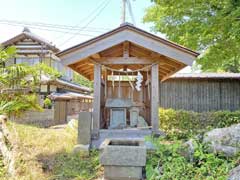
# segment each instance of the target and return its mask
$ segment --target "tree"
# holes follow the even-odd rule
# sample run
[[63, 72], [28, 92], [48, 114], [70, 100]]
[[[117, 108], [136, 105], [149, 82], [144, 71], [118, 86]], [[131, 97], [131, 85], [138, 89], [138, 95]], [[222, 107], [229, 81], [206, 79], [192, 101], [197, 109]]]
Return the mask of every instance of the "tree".
[[168, 0], [153, 0], [153, 5], [147, 9], [144, 18], [144, 22], [153, 23], [153, 30], [165, 34], [168, 39], [175, 42], [198, 51], [203, 52], [202, 56], [197, 61], [201, 66], [203, 71], [219, 71], [240, 72], [240, 0], [186, 0], [182, 1]]
[[6, 66], [8, 61], [15, 56], [15, 47], [10, 47], [6, 49], [0, 48], [0, 114], [4, 113], [8, 115], [18, 115], [25, 111], [32, 109], [41, 110], [41, 108], [38, 104], [36, 93], [40, 83], [41, 78], [41, 74], [44, 74], [48, 76], [53, 79], [61, 75], [56, 71], [49, 67], [43, 64], [39, 64], [32, 66], [25, 64], [13, 64]]
[[74, 71], [73, 80], [74, 82], [87, 87], [92, 88], [93, 88], [93, 83], [94, 82], [90, 81], [81, 75], [75, 72]]

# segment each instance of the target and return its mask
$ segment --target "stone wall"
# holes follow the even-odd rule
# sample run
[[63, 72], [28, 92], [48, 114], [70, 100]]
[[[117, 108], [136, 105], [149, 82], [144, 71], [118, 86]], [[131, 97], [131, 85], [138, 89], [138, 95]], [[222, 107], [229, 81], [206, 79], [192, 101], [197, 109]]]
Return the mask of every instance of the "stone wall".
[[56, 125], [56, 122], [54, 120], [54, 109], [44, 109], [44, 111], [43, 112], [33, 111], [28, 111], [23, 114], [20, 117], [10, 118], [14, 121], [19, 122], [17, 123], [30, 124], [34, 124], [39, 125], [43, 127], [48, 127], [54, 125]]
[[0, 119], [0, 152], [3, 158], [3, 162], [5, 167], [6, 167], [8, 174], [11, 177], [15, 177], [16, 171], [15, 166], [16, 168], [16, 163], [15, 159], [16, 159], [15, 147], [14, 147], [12, 142], [11, 141], [10, 134], [8, 129], [5, 124], [6, 123], [2, 123], [1, 117]]
[[92, 108], [92, 100], [90, 99], [84, 99], [74, 100], [75, 99], [68, 101], [67, 104], [67, 115], [72, 115], [79, 114], [79, 112], [90, 112]]

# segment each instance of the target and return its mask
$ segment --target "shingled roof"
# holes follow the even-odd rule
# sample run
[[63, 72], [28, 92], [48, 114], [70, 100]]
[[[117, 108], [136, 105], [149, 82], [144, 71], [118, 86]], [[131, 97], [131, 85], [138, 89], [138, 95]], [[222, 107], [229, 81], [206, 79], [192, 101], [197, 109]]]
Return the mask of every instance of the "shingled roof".
[[22, 32], [23, 33], [21, 33], [14, 37], [6, 41], [1, 43], [4, 47], [13, 45], [17, 42], [27, 38], [30, 39], [31, 39], [39, 43], [39, 44], [43, 44], [45, 45], [54, 52], [56, 53], [60, 51], [60, 50], [53, 45], [48, 41], [41, 37], [33, 33], [26, 27], [25, 27]]

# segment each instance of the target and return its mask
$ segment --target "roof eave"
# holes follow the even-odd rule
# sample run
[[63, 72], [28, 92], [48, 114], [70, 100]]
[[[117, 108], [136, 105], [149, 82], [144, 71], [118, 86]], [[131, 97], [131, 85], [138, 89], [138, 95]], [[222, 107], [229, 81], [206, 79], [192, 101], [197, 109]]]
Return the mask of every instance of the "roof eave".
[[60, 51], [61, 50], [52, 45], [47, 42], [45, 42], [41, 40], [38, 38], [34, 37], [34, 35], [30, 35], [24, 32], [22, 32], [22, 33], [15, 36], [14, 37], [7, 40], [1, 43], [2, 45], [2, 46], [6, 47], [14, 44], [14, 42], [16, 42], [24, 38], [28, 38], [32, 39], [41, 43], [43, 43], [50, 49], [54, 52], [56, 53]]
[[168, 40], [166, 40], [160, 37], [143, 30], [136, 27], [132, 26], [128, 24], [126, 24], [101, 35], [89, 40], [74, 46], [59, 52], [56, 55], [60, 57], [65, 55], [66, 54], [70, 53], [75, 50], [79, 49], [85, 46], [86, 46], [111, 35], [118, 32], [123, 30], [126, 29], [139, 32], [149, 37], [162, 42], [163, 43], [168, 44], [166, 45], [172, 46], [189, 54], [195, 57], [197, 57], [201, 54], [190, 49], [177, 44]]

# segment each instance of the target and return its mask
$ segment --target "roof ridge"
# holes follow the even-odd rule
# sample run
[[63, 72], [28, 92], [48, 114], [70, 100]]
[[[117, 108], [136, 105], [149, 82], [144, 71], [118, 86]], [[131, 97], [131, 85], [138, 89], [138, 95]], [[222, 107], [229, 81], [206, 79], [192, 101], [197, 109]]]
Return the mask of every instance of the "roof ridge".
[[1, 43], [3, 46], [7, 46], [12, 44], [14, 41], [18, 41], [21, 36], [24, 36], [35, 40], [45, 44], [51, 49], [57, 52], [60, 51], [57, 47], [47, 40], [36, 34], [32, 32], [31, 32], [29, 28], [25, 27], [21, 33]]
[[134, 30], [144, 34], [145, 35], [150, 36], [148, 37], [155, 39], [153, 40], [158, 40], [163, 42], [169, 45], [169, 46], [173, 46], [176, 48], [181, 49], [195, 56], [199, 56], [197, 55], [201, 54], [188, 48], [178, 44], [171, 41], [158, 36], [154, 34], [148, 32], [137, 27], [133, 26], [132, 25], [128, 23], [125, 23], [120, 26], [112, 30], [100, 35], [86, 41], [78, 44], [66, 49], [59, 52], [55, 55], [59, 56], [63, 55], [69, 51], [71, 51], [79, 48], [82, 46], [87, 45], [98, 40], [98, 39], [103, 38], [106, 36], [113, 34], [125, 29], [129, 29], [134, 31]]

